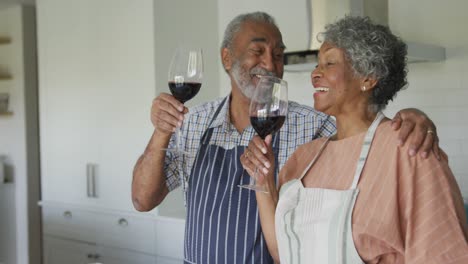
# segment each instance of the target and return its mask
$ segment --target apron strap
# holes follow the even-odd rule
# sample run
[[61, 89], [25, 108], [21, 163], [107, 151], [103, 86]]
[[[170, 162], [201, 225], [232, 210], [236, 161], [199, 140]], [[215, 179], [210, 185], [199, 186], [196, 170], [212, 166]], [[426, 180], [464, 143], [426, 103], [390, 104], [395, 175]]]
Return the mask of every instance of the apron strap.
[[[207, 143], [208, 143], [211, 138], [211, 130], [209, 129], [212, 124], [219, 114], [225, 103], [229, 97], [230, 96], [228, 96], [224, 98], [216, 110], [216, 111], [211, 119], [209, 124], [208, 125], [206, 130], [205, 130], [203, 135], [201, 139], [200, 140], [200, 146], [202, 142]], [[208, 132], [208, 136], [207, 134]], [[206, 141], [207, 140], [209, 141]]]
[[367, 159], [368, 154], [378, 126], [383, 118], [385, 117], [382, 112], [378, 112], [378, 114], [369, 128], [365, 136], [358, 162], [353, 181], [351, 186], [351, 190], [356, 188], [358, 183], [364, 166]]
[[307, 173], [316, 161], [323, 151], [329, 142], [330, 141], [330, 137], [328, 137], [322, 145], [318, 152], [312, 160], [305, 169], [302, 174], [298, 179], [301, 180]]
[[[355, 189], [359, 181], [361, 173], [366, 161], [369, 150], [375, 134], [375, 132], [382, 119], [385, 117], [382, 112], [378, 112], [377, 116], [369, 128], [365, 136], [360, 155], [358, 163], [351, 188]], [[302, 174], [298, 179], [301, 180], [307, 173], [320, 156], [325, 148], [329, 142], [331, 137], [328, 137], [321, 147], [318, 152], [312, 160], [305, 169]]]

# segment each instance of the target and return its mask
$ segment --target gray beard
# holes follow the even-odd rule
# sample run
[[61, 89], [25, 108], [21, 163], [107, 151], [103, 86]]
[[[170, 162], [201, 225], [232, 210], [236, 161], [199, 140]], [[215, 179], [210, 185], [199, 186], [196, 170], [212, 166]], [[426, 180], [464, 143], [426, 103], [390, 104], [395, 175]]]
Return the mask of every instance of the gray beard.
[[238, 60], [233, 64], [232, 71], [232, 75], [234, 80], [241, 91], [246, 97], [251, 98], [253, 97], [255, 87], [251, 80], [250, 76], [247, 72], [243, 71]]
[[252, 98], [254, 94], [255, 89], [255, 85], [254, 85], [250, 76], [256, 74], [254, 75], [276, 76], [276, 74], [259, 67], [254, 68], [248, 73], [241, 68], [240, 63], [237, 59], [233, 64], [232, 69], [232, 75], [234, 80], [241, 91], [247, 98]]

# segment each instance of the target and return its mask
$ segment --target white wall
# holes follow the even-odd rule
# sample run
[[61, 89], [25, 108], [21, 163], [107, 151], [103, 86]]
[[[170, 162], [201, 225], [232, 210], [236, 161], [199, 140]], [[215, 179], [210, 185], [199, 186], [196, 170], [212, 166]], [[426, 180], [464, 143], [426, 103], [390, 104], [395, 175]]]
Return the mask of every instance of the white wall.
[[12, 40], [11, 44], [0, 46], [0, 62], [2, 66], [8, 69], [13, 77], [11, 81], [4, 81], [0, 83], [0, 92], [10, 92], [10, 110], [14, 114], [9, 117], [0, 116], [0, 155], [5, 157], [8, 168], [8, 176], [12, 182], [6, 185], [0, 186], [0, 209], [0, 261], [9, 264], [35, 263], [40, 260], [39, 253], [40, 243], [39, 230], [39, 210], [37, 206], [39, 191], [38, 179], [39, 175], [38, 162], [37, 95], [35, 68], [34, 9], [28, 8], [23, 8], [15, 6], [0, 10], [0, 35], [8, 35]]
[[468, 114], [468, 36], [466, 27], [468, 20], [466, 13], [468, 9], [468, 1], [460, 0], [439, 1], [435, 0], [417, 0], [413, 1], [399, 0], [391, 0], [389, 4], [389, 20], [392, 30], [404, 39], [440, 45], [445, 47], [447, 59], [438, 63], [421, 63], [409, 65], [409, 88], [400, 92], [394, 102], [388, 108], [389, 115], [393, 115], [398, 109], [408, 107], [416, 107], [427, 113], [437, 125], [440, 144], [449, 156], [449, 162], [464, 196], [468, 198], [468, 122], [466, 118]]
[[204, 68], [203, 83], [199, 94], [187, 103], [189, 107], [218, 97], [218, 90], [219, 80], [218, 73], [219, 51], [217, 28], [217, 0], [180, 1], [166, 0], [154, 0], [155, 13], [154, 11], [155, 41], [156, 93], [164, 92], [169, 93], [167, 81], [169, 64], [176, 47], [181, 44], [197, 46], [203, 48]]
[[[166, 0], [158, 0], [154, 2], [155, 13], [154, 11], [155, 40], [156, 94], [163, 92], [169, 93], [167, 82], [167, 74], [171, 58], [176, 46], [180, 44], [190, 45], [191, 44], [203, 48], [204, 67], [203, 84], [198, 95], [185, 104], [191, 106], [219, 97], [219, 72], [218, 68], [220, 58], [219, 55], [219, 42], [217, 32], [217, 0], [180, 1]], [[171, 192], [159, 208], [159, 214], [167, 216], [172, 216], [184, 218], [185, 212], [183, 205], [183, 197], [182, 188], [179, 188], [175, 191]]]

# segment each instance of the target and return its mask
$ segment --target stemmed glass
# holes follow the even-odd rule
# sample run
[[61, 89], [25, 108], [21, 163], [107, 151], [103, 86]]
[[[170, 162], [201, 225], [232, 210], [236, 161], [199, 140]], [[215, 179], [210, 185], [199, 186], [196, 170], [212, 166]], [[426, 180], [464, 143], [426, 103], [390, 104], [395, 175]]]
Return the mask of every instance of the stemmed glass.
[[[193, 98], [199, 91], [202, 85], [203, 71], [203, 59], [202, 50], [199, 48], [192, 48], [180, 46], [178, 47], [173, 56], [170, 66], [168, 76], [168, 83], [170, 91], [175, 98], [182, 103], [184, 103]], [[176, 129], [175, 142], [175, 148], [169, 148], [164, 150], [186, 154], [180, 147], [180, 138], [181, 128]]]
[[[264, 140], [267, 135], [275, 133], [281, 128], [285, 121], [288, 111], [288, 101], [287, 82], [279, 78], [271, 76], [261, 76], [251, 99], [250, 107], [249, 111], [250, 115], [250, 121], [252, 126], [259, 136]], [[239, 185], [239, 187], [264, 192], [268, 192], [265, 187], [256, 185], [256, 181], [257, 167], [255, 173], [250, 179], [250, 184], [246, 185]]]

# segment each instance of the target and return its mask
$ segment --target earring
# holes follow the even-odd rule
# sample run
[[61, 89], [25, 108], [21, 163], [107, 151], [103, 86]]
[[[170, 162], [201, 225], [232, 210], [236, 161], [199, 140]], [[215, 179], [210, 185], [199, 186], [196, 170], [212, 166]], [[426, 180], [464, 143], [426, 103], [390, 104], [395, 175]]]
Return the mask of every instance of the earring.
[[364, 85], [362, 88], [363, 93], [364, 92], [366, 91], [366, 87]]

